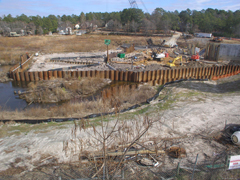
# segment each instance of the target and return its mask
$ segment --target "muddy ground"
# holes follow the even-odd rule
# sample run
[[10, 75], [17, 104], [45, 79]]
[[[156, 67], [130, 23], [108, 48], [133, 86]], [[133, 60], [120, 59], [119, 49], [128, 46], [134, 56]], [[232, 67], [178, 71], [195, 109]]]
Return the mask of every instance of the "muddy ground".
[[[240, 75], [231, 77], [216, 81], [186, 81], [166, 86], [160, 94], [158, 99], [142, 107], [120, 115], [117, 127], [124, 126], [121, 137], [117, 132], [112, 136], [109, 142], [108, 147], [113, 149], [122, 142], [126, 143], [132, 140], [139, 132], [144, 127], [143, 123], [146, 116], [154, 122], [148, 131], [138, 142], [149, 149], [159, 148], [163, 150], [175, 145], [185, 148], [188, 157], [182, 159], [183, 162], [191, 161], [194, 162], [197, 154], [200, 162], [213, 158], [224, 152], [235, 154], [240, 154], [240, 148], [234, 145], [230, 141], [228, 144], [218, 141], [225, 124], [238, 124], [240, 115]], [[93, 137], [99, 137], [94, 131], [102, 132], [99, 126], [95, 128], [85, 128], [81, 130], [71, 122], [64, 123], [55, 123], [34, 125], [20, 124], [11, 124], [1, 125], [1, 128], [11, 127], [11, 136], [3, 136], [0, 140], [1, 145], [0, 150], [0, 178], [9, 179], [29, 179], [33, 178], [46, 179], [63, 178], [61, 179], [78, 178], [86, 178], [92, 176], [95, 169], [87, 163], [86, 165], [78, 161], [79, 154], [101, 151], [102, 145]], [[157, 158], [161, 165], [158, 167], [152, 167], [151, 171], [159, 171], [160, 169], [169, 168], [177, 166], [177, 160], [171, 159], [167, 156], [158, 156]], [[114, 127], [117, 118], [114, 116], [103, 117], [107, 128]], [[126, 167], [133, 169], [132, 173], [137, 173], [136, 167], [141, 169], [143, 167], [136, 164], [130, 164]], [[96, 123], [101, 119], [92, 119], [88, 122]], [[68, 163], [76, 164], [71, 166]]]

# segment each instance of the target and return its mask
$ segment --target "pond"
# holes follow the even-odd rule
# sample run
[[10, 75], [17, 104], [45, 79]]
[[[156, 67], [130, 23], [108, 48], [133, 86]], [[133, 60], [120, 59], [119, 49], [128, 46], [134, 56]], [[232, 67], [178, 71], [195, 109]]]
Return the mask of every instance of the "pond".
[[[19, 98], [18, 93], [20, 91], [22, 92], [27, 90], [28, 82], [11, 81], [4, 83], [0, 83], [0, 104], [1, 110], [8, 110], [12, 111], [19, 110], [24, 110], [25, 108], [38, 107], [47, 108], [49, 107], [63, 104], [65, 102], [53, 103], [33, 103], [29, 105], [28, 104], [25, 100]], [[136, 83], [126, 82], [112, 82], [111, 84], [98, 91], [94, 94], [88, 97], [70, 100], [70, 102], [76, 103], [77, 102], [85, 100], [89, 100], [96, 99], [96, 97], [101, 95], [101, 91], [102, 91], [107, 88], [115, 86], [122, 86], [131, 84], [135, 84]], [[0, 71], [1, 71], [5, 70], [2, 68], [8, 68], [6, 67], [0, 67]]]

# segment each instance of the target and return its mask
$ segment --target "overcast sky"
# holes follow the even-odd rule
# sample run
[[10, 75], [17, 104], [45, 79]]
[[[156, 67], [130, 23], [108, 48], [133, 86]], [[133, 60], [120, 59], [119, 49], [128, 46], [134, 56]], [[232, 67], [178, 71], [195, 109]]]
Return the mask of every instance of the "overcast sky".
[[[78, 15], [82, 12], [86, 13], [91, 12], [106, 12], [121, 11], [126, 8], [130, 8], [129, 0], [0, 0], [0, 16], [11, 14], [13, 16], [24, 14], [28, 16], [33, 16], [38, 15], [43, 16], [47, 16], [51, 14], [58, 15], [64, 15], [62, 14], [70, 15], [74, 14]], [[217, 9], [230, 10], [235, 11], [240, 9], [240, 0], [173, 0], [169, 1], [159, 0], [136, 0], [139, 8], [146, 12], [146, 8], [149, 13], [152, 13], [154, 9], [158, 7], [170, 11], [179, 10], [177, 11], [185, 10], [188, 8], [192, 10], [200, 10], [210, 8]], [[143, 6], [142, 1], [144, 4]]]

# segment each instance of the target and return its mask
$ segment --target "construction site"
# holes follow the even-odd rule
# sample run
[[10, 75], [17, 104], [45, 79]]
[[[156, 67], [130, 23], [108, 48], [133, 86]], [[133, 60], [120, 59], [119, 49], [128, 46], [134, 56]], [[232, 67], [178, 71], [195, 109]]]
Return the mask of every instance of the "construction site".
[[[234, 133], [240, 131], [239, 120], [239, 100], [240, 45], [236, 43], [229, 43], [229, 40], [218, 42], [212, 39], [198, 38], [187, 40], [181, 37], [180, 33], [175, 33], [172, 38], [168, 37], [156, 45], [156, 39], [146, 38], [145, 45], [123, 44], [113, 49], [109, 48], [112, 42], [107, 39], [104, 45], [107, 51], [60, 53], [47, 54], [39, 52], [21, 55], [21, 62], [10, 68], [9, 76], [15, 82], [20, 83], [27, 82], [32, 89], [18, 93], [19, 98], [25, 99], [29, 104], [36, 103], [56, 102], [53, 96], [53, 89], [61, 92], [59, 100], [68, 102], [58, 106], [43, 109], [39, 108], [27, 108], [22, 111], [4, 111], [1, 115], [2, 127], [0, 177], [7, 179], [56, 178], [68, 179], [81, 178], [92, 178], [131, 179], [174, 179], [178, 178], [189, 179], [194, 176], [194, 179], [204, 179], [208, 177], [215, 179], [222, 177], [239, 177], [239, 170], [225, 171], [230, 167], [234, 169], [237, 165], [229, 166], [230, 156], [239, 154], [239, 134], [235, 134], [235, 139], [231, 138]], [[100, 97], [94, 97], [90, 100], [82, 100], [83, 96], [88, 96], [100, 90]], [[70, 89], [77, 90], [77, 94], [69, 94]], [[44, 100], [41, 95], [45, 90], [47, 95]], [[205, 42], [200, 46], [196, 46], [200, 42]], [[17, 135], [18, 142], [14, 141]]]

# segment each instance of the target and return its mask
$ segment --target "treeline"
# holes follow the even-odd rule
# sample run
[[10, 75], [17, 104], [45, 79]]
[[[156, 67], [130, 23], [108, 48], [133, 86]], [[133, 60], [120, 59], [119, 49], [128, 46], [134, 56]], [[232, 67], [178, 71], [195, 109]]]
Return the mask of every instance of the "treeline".
[[103, 13], [96, 13], [92, 12], [84, 14], [83, 12], [78, 15], [66, 15], [60, 16], [50, 15], [46, 17], [36, 16], [27, 16], [23, 14], [19, 16], [14, 17], [10, 14], [1, 18], [0, 19], [0, 33], [3, 35], [7, 35], [8, 33], [13, 31], [19, 33], [23, 31], [28, 34], [45, 34], [50, 31], [55, 33], [68, 27], [74, 28], [74, 24], [80, 24], [80, 29], [86, 29], [93, 30], [93, 27], [104, 27], [108, 30], [115, 31], [138, 32], [140, 31], [148, 35], [155, 33], [169, 33], [169, 30], [175, 30], [188, 33], [203, 32], [212, 33], [217, 36], [240, 37], [240, 10], [234, 11], [236, 12], [214, 9], [210, 9], [198, 11], [188, 9], [180, 12], [176, 11], [173, 12], [165, 10], [161, 8], [156, 8], [151, 14], [145, 13], [139, 9], [134, 9], [130, 8], [119, 12]]

